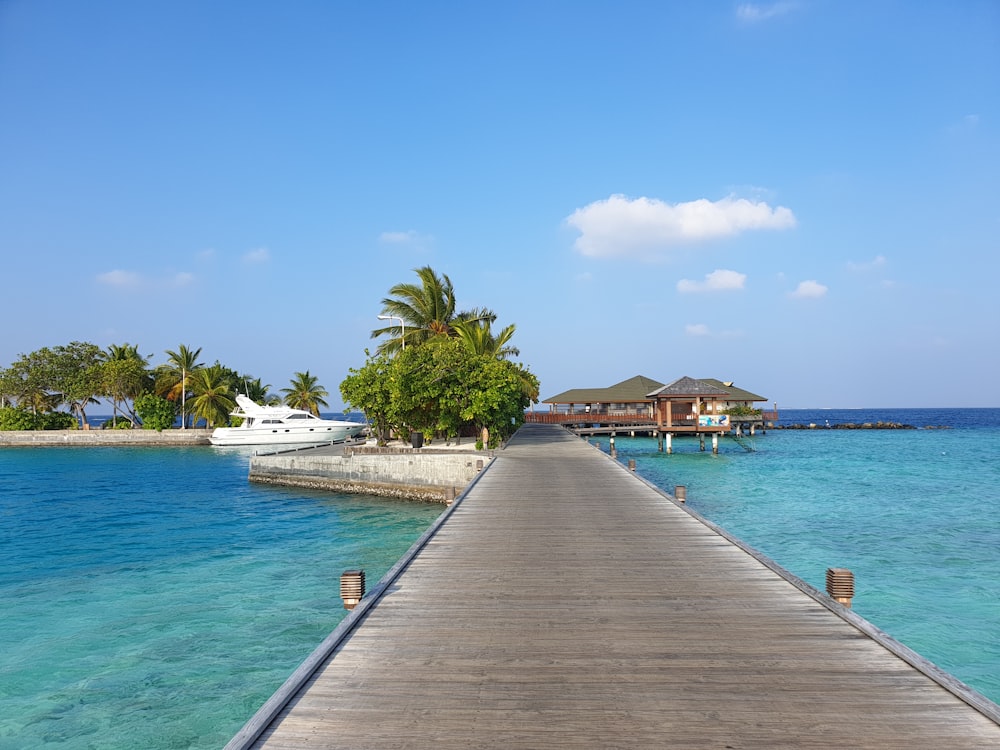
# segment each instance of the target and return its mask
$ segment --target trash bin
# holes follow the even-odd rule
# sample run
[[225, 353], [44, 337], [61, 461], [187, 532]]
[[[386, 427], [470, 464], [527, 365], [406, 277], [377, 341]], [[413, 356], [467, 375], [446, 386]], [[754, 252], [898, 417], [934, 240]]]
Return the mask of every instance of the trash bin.
[[424, 437], [423, 433], [418, 431], [413, 431], [410, 436], [411, 440], [411, 447], [415, 449], [422, 448]]

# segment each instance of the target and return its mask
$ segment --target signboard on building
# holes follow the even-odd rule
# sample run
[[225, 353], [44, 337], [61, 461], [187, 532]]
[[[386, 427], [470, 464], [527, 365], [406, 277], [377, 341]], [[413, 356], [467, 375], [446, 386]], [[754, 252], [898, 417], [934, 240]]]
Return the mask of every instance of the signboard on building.
[[698, 415], [698, 427], [729, 427], [729, 415], [726, 415]]

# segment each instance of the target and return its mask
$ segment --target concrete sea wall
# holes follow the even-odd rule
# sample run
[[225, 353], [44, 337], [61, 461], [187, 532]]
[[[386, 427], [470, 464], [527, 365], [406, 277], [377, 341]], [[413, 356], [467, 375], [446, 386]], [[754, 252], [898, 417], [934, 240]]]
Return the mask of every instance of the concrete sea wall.
[[[250, 456], [249, 480], [254, 482], [438, 502], [450, 503], [492, 459], [493, 452], [459, 449], [339, 446]], [[90, 430], [0, 431], [0, 447], [76, 446], [81, 447], [114, 446], [210, 446], [211, 429], [174, 430], [158, 432], [149, 430]]]
[[492, 459], [491, 452], [454, 450], [346, 448], [341, 455], [298, 453], [285, 453], [252, 456], [250, 460], [250, 481], [273, 484], [450, 503], [464, 488]]
[[0, 431], [0, 447], [77, 446], [171, 446], [210, 445], [209, 438], [212, 431], [207, 429], [167, 430], [161, 432], [140, 429], [122, 430], [47, 430], [25, 431]]

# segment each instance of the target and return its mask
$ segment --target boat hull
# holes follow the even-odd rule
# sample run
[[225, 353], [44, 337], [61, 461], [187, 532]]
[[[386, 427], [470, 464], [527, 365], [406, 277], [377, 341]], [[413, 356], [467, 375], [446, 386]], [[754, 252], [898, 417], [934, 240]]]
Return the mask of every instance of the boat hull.
[[319, 444], [341, 442], [361, 434], [365, 428], [365, 424], [350, 423], [304, 427], [280, 425], [247, 428], [239, 427], [217, 428], [209, 438], [211, 444], [221, 446], [291, 444]]

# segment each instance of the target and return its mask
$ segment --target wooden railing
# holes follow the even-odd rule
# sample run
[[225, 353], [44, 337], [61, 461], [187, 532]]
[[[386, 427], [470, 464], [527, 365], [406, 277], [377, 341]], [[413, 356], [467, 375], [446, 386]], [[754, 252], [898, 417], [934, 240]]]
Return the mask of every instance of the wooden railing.
[[[552, 424], [591, 424], [614, 425], [650, 425], [658, 423], [656, 417], [649, 414], [593, 412], [578, 411], [568, 412], [553, 412], [525, 412], [525, 421], [529, 423]], [[672, 422], [674, 427], [686, 427], [697, 426], [696, 415], [672, 414]], [[773, 422], [778, 420], [778, 411], [763, 411], [760, 416], [753, 418], [747, 418], [733, 417], [731, 422], [768, 421]]]
[[626, 414], [615, 414], [592, 412], [525, 412], [525, 421], [529, 423], [556, 424], [576, 423], [629, 424], [655, 424], [655, 419], [652, 415]]

